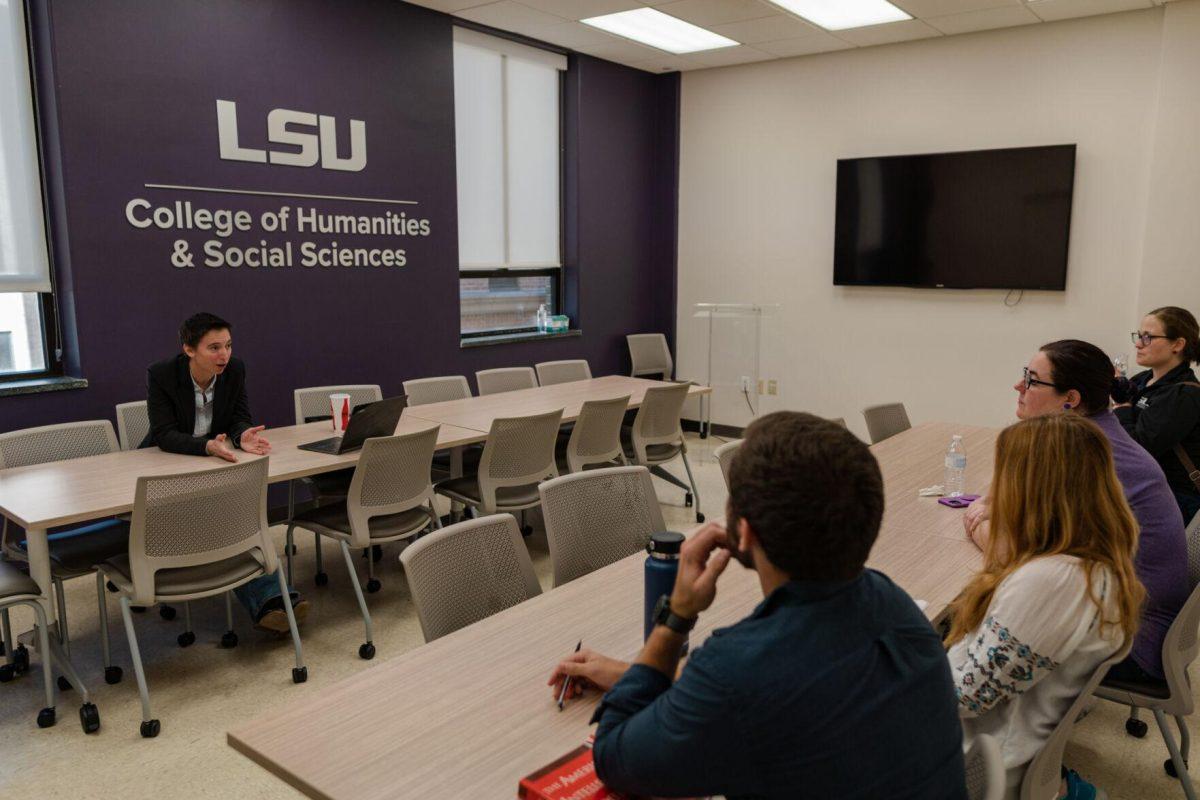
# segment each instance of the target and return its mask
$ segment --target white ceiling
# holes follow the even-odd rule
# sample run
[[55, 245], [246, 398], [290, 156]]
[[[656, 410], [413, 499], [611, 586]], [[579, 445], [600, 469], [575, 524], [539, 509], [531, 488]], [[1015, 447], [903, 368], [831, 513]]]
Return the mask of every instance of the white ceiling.
[[[853, 48], [1154, 7], [1170, 0], [890, 0], [915, 19], [830, 33], [763, 0], [407, 0], [415, 4], [451, 14], [455, 16], [651, 72], [681, 71], [732, 65]], [[740, 42], [740, 46], [684, 55], [673, 55], [578, 23], [580, 19], [642, 7], [650, 6]]]

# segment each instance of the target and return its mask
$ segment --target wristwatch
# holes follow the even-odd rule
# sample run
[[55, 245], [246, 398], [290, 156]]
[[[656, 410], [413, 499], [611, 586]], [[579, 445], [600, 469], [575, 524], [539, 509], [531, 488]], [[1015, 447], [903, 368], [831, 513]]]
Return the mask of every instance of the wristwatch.
[[658, 600], [653, 613], [653, 619], [656, 624], [662, 625], [680, 635], [686, 635], [694, 628], [698, 617], [686, 618], [681, 617], [671, 612], [669, 595], [664, 594]]

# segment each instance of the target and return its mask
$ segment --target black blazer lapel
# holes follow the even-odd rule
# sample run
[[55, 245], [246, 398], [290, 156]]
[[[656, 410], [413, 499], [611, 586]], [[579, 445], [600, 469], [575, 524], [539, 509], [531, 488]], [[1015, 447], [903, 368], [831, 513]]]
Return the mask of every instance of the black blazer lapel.
[[183, 432], [191, 436], [195, 426], [195, 391], [189, 370], [187, 356], [177, 357], [177, 390], [176, 401], [178, 405], [179, 418], [184, 424]]

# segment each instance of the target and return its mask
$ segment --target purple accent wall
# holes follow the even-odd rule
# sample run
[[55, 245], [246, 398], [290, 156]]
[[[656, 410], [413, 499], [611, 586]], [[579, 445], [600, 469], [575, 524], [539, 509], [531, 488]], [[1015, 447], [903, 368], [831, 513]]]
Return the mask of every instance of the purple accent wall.
[[[460, 350], [458, 332], [456, 201], [451, 17], [392, 0], [228, 0], [200, 3], [164, 3], [159, 0], [32, 0], [31, 13], [51, 225], [70, 367], [91, 383], [86, 390], [0, 398], [0, 430], [114, 415], [114, 404], [144, 397], [145, 366], [177, 351], [176, 326], [194, 310], [211, 310], [234, 323], [235, 353], [247, 362], [250, 397], [256, 420], [272, 426], [291, 424], [293, 387], [337, 383], [381, 383], [386, 394], [400, 393], [403, 379], [564, 358], [588, 358], [596, 375], [628, 370], [625, 333], [658, 330], [674, 335], [679, 76], [656, 76], [588, 57], [572, 57], [566, 92], [565, 179], [567, 308], [584, 334], [576, 338]], [[229, 237], [230, 244], [336, 239], [341, 246], [404, 247], [409, 264], [399, 269], [344, 268], [214, 269], [199, 265], [204, 234], [135, 229], [125, 220], [125, 204], [132, 198], [249, 210], [254, 215], [286, 204], [345, 214], [383, 213], [357, 203], [173, 192], [144, 188], [145, 183], [232, 187], [282, 192], [412, 199], [420, 206], [392, 209], [431, 221], [429, 237], [277, 236], [256, 229]], [[277, 106], [334, 116], [343, 157], [348, 149], [347, 119], [366, 120], [368, 164], [361, 173], [220, 160], [215, 99], [237, 101], [242, 147], [266, 147], [266, 114]], [[171, 265], [172, 242], [187, 239], [199, 266], [180, 269]]]

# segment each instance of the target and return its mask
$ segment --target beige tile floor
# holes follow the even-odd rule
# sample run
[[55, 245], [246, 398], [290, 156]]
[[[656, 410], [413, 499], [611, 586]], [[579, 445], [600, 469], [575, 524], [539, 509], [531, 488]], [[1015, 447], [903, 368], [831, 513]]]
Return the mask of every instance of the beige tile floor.
[[[421, 645], [423, 641], [398, 560], [398, 546], [389, 547], [378, 573], [384, 588], [368, 598], [376, 628], [377, 658], [372, 662], [361, 661], [355, 653], [364, 633], [348, 581], [332, 546], [325, 547], [329, 586], [316, 590], [311, 583], [313, 546], [310, 536], [303, 535], [297, 560], [297, 583], [313, 605], [302, 635], [310, 676], [307, 684], [296, 686], [290, 681], [291, 643], [254, 632], [240, 609], [234, 623], [242, 642], [231, 652], [218, 648], [224, 614], [219, 599], [193, 604], [197, 643], [185, 650], [174, 643], [182, 622], [164, 622], [152, 611], [135, 619], [157, 716], [163, 721], [159, 738], [145, 741], [139, 735], [140, 708], [115, 601], [110, 603], [115, 659], [126, 668], [126, 681], [113, 687], [103, 683], [93, 581], [73, 580], [67, 588], [75, 660], [84, 671], [102, 715], [102, 730], [94, 736], [83, 736], [77, 721], [77, 693], [63, 693], [58, 702], [59, 724], [41, 731], [33, 723], [42, 700], [37, 662], [26, 677], [0, 687], [0, 798], [77, 799], [84, 798], [299, 798], [296, 791], [225, 745], [225, 730]], [[1183, 797], [1178, 783], [1165, 776], [1161, 764], [1168, 754], [1154, 726], [1143, 741], [1125, 735], [1123, 709], [1103, 701], [1078, 725], [1066, 761], [1106, 790], [1113, 800]], [[724, 507], [725, 490], [712, 450], [719, 440], [692, 441], [693, 462], [705, 510], [713, 517]], [[686, 530], [691, 511], [682, 507], [682, 492], [656, 481], [668, 527]], [[549, 563], [544, 535], [539, 531], [527, 541], [542, 585], [549, 587]], [[28, 629], [31, 618], [21, 609], [12, 614], [17, 630]], [[497, 787], [497, 797], [512, 797], [508, 787]], [[398, 776], [397, 797], [403, 797], [402, 776]], [[282, 547], [283, 527], [273, 529]]]

